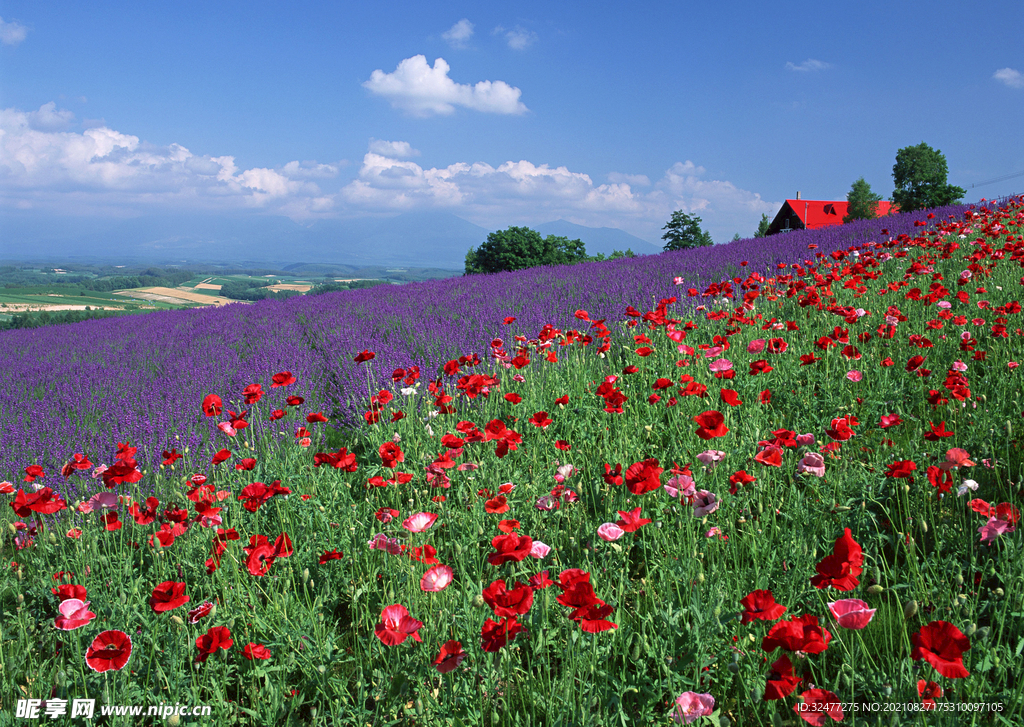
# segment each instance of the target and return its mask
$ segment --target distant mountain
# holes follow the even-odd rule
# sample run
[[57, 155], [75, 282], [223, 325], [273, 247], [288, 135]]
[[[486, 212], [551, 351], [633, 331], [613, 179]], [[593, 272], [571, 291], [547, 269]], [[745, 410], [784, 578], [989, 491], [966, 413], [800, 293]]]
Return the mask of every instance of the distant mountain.
[[489, 231], [446, 212], [407, 213], [388, 218], [336, 219], [314, 221], [306, 226], [282, 216], [240, 216], [171, 214], [142, 216], [118, 221], [4, 213], [0, 223], [0, 260], [66, 259], [71, 260], [116, 260], [122, 262], [196, 261], [201, 262], [243, 261], [258, 264], [327, 263], [350, 265], [401, 265], [462, 270], [467, 250], [485, 241]]
[[552, 235], [568, 237], [570, 240], [579, 239], [583, 242], [589, 255], [600, 253], [608, 255], [617, 250], [624, 251], [628, 248], [638, 254], [656, 254], [662, 252], [662, 248], [619, 229], [606, 227], [594, 228], [578, 225], [561, 219], [556, 221], [545, 223], [534, 228], [543, 236]]
[[[484, 242], [490, 231], [447, 212], [410, 212], [387, 218], [323, 219], [303, 224], [282, 216], [187, 214], [156, 214], [124, 219], [64, 217], [5, 211], [0, 219], [0, 260], [65, 260], [72, 262], [164, 263], [169, 262], [232, 262], [240, 264], [282, 266], [298, 263], [319, 263], [356, 266], [407, 266], [463, 270], [466, 252]], [[560, 219], [534, 228], [543, 235], [556, 235], [583, 240], [589, 255], [630, 249], [639, 254], [659, 253], [661, 249], [620, 229], [583, 227]]]

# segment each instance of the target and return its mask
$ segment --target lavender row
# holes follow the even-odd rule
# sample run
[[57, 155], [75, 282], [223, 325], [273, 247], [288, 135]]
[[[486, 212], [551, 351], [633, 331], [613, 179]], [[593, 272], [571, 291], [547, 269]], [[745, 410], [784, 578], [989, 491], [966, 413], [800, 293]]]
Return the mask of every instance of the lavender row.
[[[187, 465], [201, 469], [208, 464], [211, 453], [225, 444], [214, 423], [201, 415], [199, 405], [206, 394], [219, 394], [230, 409], [241, 410], [241, 390], [250, 383], [261, 383], [268, 393], [252, 417], [265, 419], [271, 409], [284, 407], [287, 394], [305, 397], [301, 412], [322, 411], [341, 423], [357, 422], [369, 392], [389, 385], [392, 370], [416, 365], [430, 378], [447, 359], [475, 352], [484, 358], [493, 337], [534, 336], [547, 322], [564, 329], [581, 326], [572, 313], [581, 308], [611, 323], [622, 319], [627, 304], [643, 310], [683, 290], [755, 271], [772, 276], [780, 265], [810, 258], [809, 244], [822, 253], [920, 231], [913, 223], [927, 218], [924, 211], [845, 225], [644, 257], [383, 287], [204, 310], [167, 312], [0, 333], [0, 479], [20, 480], [27, 465], [42, 464], [51, 485], [58, 480], [60, 467], [76, 452], [86, 453], [94, 463], [108, 463], [119, 442], [131, 442], [144, 469], [158, 466], [164, 449], [188, 450]], [[293, 372], [298, 382], [286, 389], [270, 389], [270, 376], [283, 369]], [[937, 221], [964, 214], [965, 205], [932, 210]], [[351, 360], [363, 348], [377, 353], [369, 368]], [[517, 317], [512, 325], [502, 325], [507, 316]], [[681, 276], [682, 289], [672, 281]]]

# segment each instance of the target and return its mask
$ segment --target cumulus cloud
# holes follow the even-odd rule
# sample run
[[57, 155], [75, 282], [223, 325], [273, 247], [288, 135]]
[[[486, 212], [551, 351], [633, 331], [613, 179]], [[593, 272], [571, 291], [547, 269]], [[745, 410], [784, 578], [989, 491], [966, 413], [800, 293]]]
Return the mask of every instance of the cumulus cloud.
[[463, 18], [453, 25], [449, 30], [442, 34], [442, 38], [453, 48], [464, 48], [473, 34], [474, 25], [467, 19]]
[[369, 151], [380, 156], [394, 158], [403, 158], [420, 155], [420, 151], [413, 148], [408, 142], [402, 141], [388, 141], [371, 138], [369, 144]]
[[[762, 213], [775, 213], [779, 205], [765, 201], [758, 194], [739, 188], [729, 181], [705, 179], [706, 170], [689, 161], [675, 163], [654, 186], [645, 175], [608, 174], [610, 183], [597, 185], [589, 175], [560, 166], [538, 165], [526, 160], [508, 161], [496, 167], [486, 163], [457, 163], [441, 168], [424, 168], [413, 162], [367, 153], [357, 177], [339, 192], [339, 209], [374, 212], [445, 208], [486, 227], [514, 224], [536, 224], [552, 219], [565, 218], [583, 225], [620, 227], [647, 239], [660, 238], [660, 228], [675, 209], [700, 213], [705, 224], [724, 241], [737, 229], [755, 229]], [[652, 186], [647, 192], [633, 189], [638, 186]]]
[[499, 26], [495, 32], [504, 34], [509, 47], [515, 50], [524, 50], [537, 41], [538, 37], [536, 33], [525, 29], [519, 26], [513, 29], [507, 31]]
[[105, 209], [135, 210], [146, 207], [184, 205], [222, 210], [233, 207], [253, 207], [267, 209], [289, 209], [294, 217], [323, 205], [323, 195], [310, 178], [336, 175], [337, 167], [309, 162], [290, 162], [279, 170], [264, 168], [238, 170], [233, 156], [197, 156], [181, 145], [157, 146], [142, 141], [139, 137], [102, 126], [84, 129], [81, 133], [67, 130], [74, 117], [49, 102], [36, 111], [26, 112], [11, 108], [0, 111], [0, 202], [23, 208], [55, 209], [65, 213], [92, 213]]
[[28, 29], [23, 25], [15, 21], [5, 21], [0, 16], [0, 43], [11, 46], [16, 46], [26, 39]]
[[607, 175], [608, 180], [613, 183], [628, 184], [632, 186], [650, 186], [650, 180], [646, 175], [638, 174], [628, 174], [612, 172]]
[[831, 64], [814, 59], [808, 59], [798, 65], [792, 62], [787, 62], [785, 66], [787, 70], [799, 72], [810, 72], [826, 70], [826, 69], [831, 68]]
[[448, 75], [451, 66], [442, 58], [437, 58], [432, 68], [422, 54], [401, 61], [394, 72], [386, 73], [378, 69], [372, 73], [370, 79], [362, 84], [370, 92], [389, 100], [393, 107], [401, 109], [414, 116], [448, 115], [454, 112], [457, 106], [488, 113], [509, 114], [520, 114], [529, 110], [520, 100], [521, 90], [501, 81], [482, 81], [473, 85], [456, 83]]
[[67, 110], [57, 110], [55, 102], [48, 102], [40, 107], [37, 111], [29, 112], [26, 117], [31, 128], [42, 131], [53, 131], [66, 129], [74, 120], [74, 114]]
[[1024, 88], [1024, 74], [1017, 70], [1008, 67], [997, 70], [993, 75], [993, 78], [1012, 88]]

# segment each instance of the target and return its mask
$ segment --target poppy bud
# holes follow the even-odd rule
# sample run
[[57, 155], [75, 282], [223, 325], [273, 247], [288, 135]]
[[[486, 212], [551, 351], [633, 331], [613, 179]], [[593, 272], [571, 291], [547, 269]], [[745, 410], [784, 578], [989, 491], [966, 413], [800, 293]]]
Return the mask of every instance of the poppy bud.
[[739, 672], [739, 664], [734, 661], [734, 662], [729, 663], [728, 668], [731, 673], [736, 674]]
[[215, 616], [217, 611], [217, 604], [213, 603], [210, 610], [209, 615], [211, 618]]
[[302, 580], [305, 581], [309, 579], [309, 572], [308, 568], [304, 568], [303, 572], [302, 573]]
[[314, 580], [311, 579], [308, 584], [310, 589], [313, 589], [315, 584]]
[[990, 631], [990, 627], [987, 626], [978, 628], [976, 635], [977, 639], [982, 640], [986, 639], [989, 635]]
[[962, 586], [964, 582], [964, 579], [962, 573], [957, 573], [956, 578], [955, 576], [955, 581], [958, 586]]
[[321, 505], [319, 508], [320, 512], [324, 513], [326, 511], [325, 507]]
[[927, 533], [928, 531], [928, 526], [927, 521], [922, 519], [920, 523], [920, 526], [923, 533]]
[[910, 487], [910, 486], [905, 484], [902, 488], [904, 493], [909, 493], [911, 488]]
[[867, 592], [871, 595], [878, 595], [884, 592], [884, 587], [878, 584], [873, 585], [868, 587]]
[[17, 529], [13, 522], [8, 524], [8, 529], [10, 530], [12, 534], [17, 534]]
[[419, 716], [423, 716], [424, 712], [424, 706], [422, 701], [419, 697], [415, 701], [415, 707], [416, 711]]
[[283, 584], [284, 590], [290, 590], [292, 586], [292, 582], [290, 578], [286, 579]]
[[320, 674], [324, 674], [326, 671], [326, 667], [322, 664], [317, 667], [317, 669]]
[[172, 615], [171, 618], [172, 621], [179, 626], [184, 626], [184, 622], [179, 615]]
[[166, 720], [165, 724], [169, 727], [178, 727], [180, 724], [180, 716], [176, 714], [171, 714]]
[[48, 536], [48, 540], [51, 545], [56, 545], [57, 542], [56, 537], [54, 533], [50, 532]]
[[1007, 420], [1006, 422], [1007, 436], [1012, 438], [1013, 434], [1013, 430], [1011, 421]]
[[996, 588], [992, 593], [997, 598], [1002, 598], [1004, 595], [1004, 590], [1001, 588]]
[[472, 602], [473, 606], [477, 608], [482, 608], [487, 604], [481, 594], [477, 594], [474, 598]]
[[914, 617], [918, 611], [918, 602], [915, 600], [908, 600], [904, 605], [903, 609], [905, 618], [909, 619]]
[[698, 574], [697, 579], [698, 583], [699, 583], [703, 584], [705, 581], [705, 577], [703, 572], [702, 572]]
[[315, 718], [318, 712], [317, 708], [315, 706], [310, 708], [310, 712], [311, 720], [312, 718], [315, 722]]
[[969, 637], [974, 635], [978, 628], [976, 623], [972, 623], [964, 630], [965, 635]]

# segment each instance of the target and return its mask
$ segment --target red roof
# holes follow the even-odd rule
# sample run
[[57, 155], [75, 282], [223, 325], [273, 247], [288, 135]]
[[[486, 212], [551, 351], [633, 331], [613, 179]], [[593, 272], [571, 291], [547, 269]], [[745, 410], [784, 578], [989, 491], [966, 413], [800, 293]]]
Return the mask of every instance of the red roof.
[[[842, 224], [847, 211], [848, 201], [807, 200], [801, 199], [787, 199], [786, 202], [803, 223], [806, 229], [815, 229], [827, 226]], [[882, 216], [890, 214], [892, 204], [888, 201], [879, 201], [877, 209], [877, 215]]]

